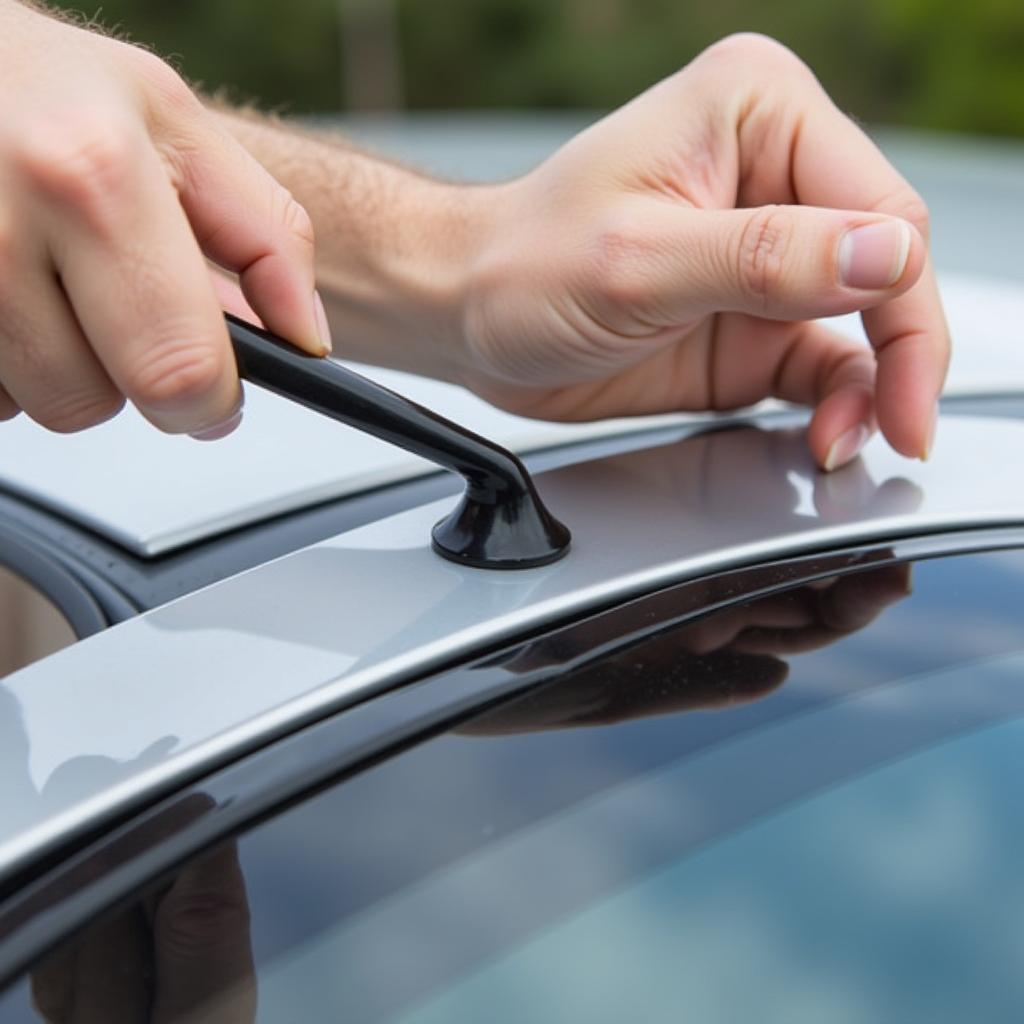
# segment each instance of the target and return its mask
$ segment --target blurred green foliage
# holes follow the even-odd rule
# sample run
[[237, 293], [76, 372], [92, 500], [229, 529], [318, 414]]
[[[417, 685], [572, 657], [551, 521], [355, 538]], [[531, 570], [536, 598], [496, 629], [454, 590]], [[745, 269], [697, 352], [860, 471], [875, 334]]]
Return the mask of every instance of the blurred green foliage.
[[[806, 59], [841, 106], [865, 121], [1024, 136], [1024, 2], [1017, 0], [791, 0], [526, 0], [392, 0], [398, 9], [400, 75], [405, 102], [409, 108], [524, 107], [611, 108], [677, 68], [714, 40], [737, 30], [759, 30], [784, 41]], [[356, 38], [341, 46], [342, 34], [344, 5], [366, 12], [377, 0], [106, 0], [100, 18], [167, 55], [174, 55], [182, 71], [210, 88], [228, 85], [236, 98], [250, 98], [296, 112], [335, 110], [345, 106], [343, 54], [363, 44]], [[65, 0], [64, 5], [94, 15], [96, 7], [82, 0]]]

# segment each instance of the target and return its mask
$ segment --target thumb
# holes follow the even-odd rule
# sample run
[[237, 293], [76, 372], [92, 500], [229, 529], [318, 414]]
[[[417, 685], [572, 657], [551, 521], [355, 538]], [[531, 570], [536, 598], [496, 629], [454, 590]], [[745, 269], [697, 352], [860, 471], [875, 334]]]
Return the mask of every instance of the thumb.
[[900, 218], [866, 213], [800, 206], [770, 206], [748, 209], [700, 210], [655, 199], [630, 228], [634, 240], [645, 235], [643, 248], [652, 258], [645, 261], [646, 287], [641, 294], [644, 318], [672, 326], [715, 312], [738, 312], [776, 320], [795, 321], [852, 312], [878, 305], [907, 290], [920, 276], [926, 262], [926, 244], [915, 228]]
[[323, 356], [331, 351], [330, 333], [319, 296], [315, 291], [314, 238], [312, 223], [304, 208], [241, 145], [207, 120], [197, 132], [203, 136], [182, 147], [184, 165], [176, 183], [181, 203], [201, 249], [212, 261], [237, 274], [243, 294], [266, 327], [310, 353]]

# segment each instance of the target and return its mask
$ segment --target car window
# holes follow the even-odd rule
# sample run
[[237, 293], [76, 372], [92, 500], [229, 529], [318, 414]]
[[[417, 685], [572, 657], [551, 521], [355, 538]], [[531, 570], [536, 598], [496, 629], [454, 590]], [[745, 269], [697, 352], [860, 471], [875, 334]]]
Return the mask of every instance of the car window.
[[74, 642], [75, 636], [72, 628], [58, 608], [34, 586], [0, 563], [0, 678]]
[[1019, 964], [1024, 823], [1019, 794], [1024, 757], [1024, 635], [1020, 618], [1024, 553], [1002, 552], [886, 566], [791, 588], [646, 636], [333, 786], [209, 853], [39, 964], [0, 1004], [0, 1020], [94, 1018], [239, 1021], [562, 1022], [793, 1020], [1019, 1020], [1024, 990]]

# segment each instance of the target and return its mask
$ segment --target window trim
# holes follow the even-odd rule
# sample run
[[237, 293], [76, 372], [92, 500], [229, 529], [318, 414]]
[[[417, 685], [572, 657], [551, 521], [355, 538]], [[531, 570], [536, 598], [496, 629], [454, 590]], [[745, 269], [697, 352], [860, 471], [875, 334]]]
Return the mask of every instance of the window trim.
[[64, 565], [28, 540], [7, 524], [0, 522], [0, 563], [31, 586], [52, 603], [68, 622], [77, 639], [82, 639], [106, 628], [111, 622], [108, 612], [87, 585]]
[[[173, 873], [185, 861], [331, 786], [438, 734], [496, 704], [540, 686], [559, 674], [582, 666], [612, 649], [681, 623], [744, 602], [817, 580], [907, 561], [1024, 548], [1024, 527], [950, 532], [797, 557], [729, 571], [664, 588], [497, 648], [467, 663], [424, 675], [276, 740], [99, 832], [56, 851], [12, 880], [0, 895], [0, 991], [21, 975], [31, 963], [139, 889]], [[539, 667], [516, 670], [526, 652]]]

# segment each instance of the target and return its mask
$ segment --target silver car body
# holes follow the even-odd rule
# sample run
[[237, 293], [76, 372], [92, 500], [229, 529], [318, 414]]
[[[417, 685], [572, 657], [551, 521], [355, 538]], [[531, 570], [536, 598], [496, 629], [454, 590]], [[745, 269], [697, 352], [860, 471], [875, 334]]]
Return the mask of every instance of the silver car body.
[[[814, 471], [800, 431], [787, 421], [689, 437], [691, 416], [571, 427], [532, 423], [498, 412], [452, 386], [374, 371], [385, 383], [524, 452], [596, 436], [660, 427], [657, 446], [553, 470], [537, 480], [547, 503], [574, 531], [573, 549], [563, 562], [526, 572], [500, 573], [458, 567], [440, 559], [429, 547], [429, 528], [452, 503], [428, 504], [300, 550], [102, 632], [0, 682], [0, 714], [18, 736], [5, 744], [5, 778], [26, 780], [6, 793], [0, 835], [0, 875], [10, 874], [53, 845], [297, 727], [441, 664], [587, 609], [721, 569], [812, 550], [944, 530], [1024, 523], [1024, 483], [1015, 469], [1024, 450], [1024, 423], [953, 416], [943, 422], [931, 462], [902, 460], [876, 438], [856, 463], [828, 477]], [[22, 421], [6, 426], [0, 482], [149, 557], [245, 523], [428, 471], [418, 461], [267, 396], [252, 393], [245, 428], [232, 438], [210, 447], [159, 435], [131, 414], [77, 438], [55, 438]], [[946, 276], [946, 295], [959, 345], [950, 387], [953, 393], [1024, 393], [1024, 365], [1011, 342], [1024, 320], [1024, 290], [1019, 283], [973, 277], [960, 272]]]
[[[93, 636], [8, 678], [3, 684], [4, 714], [20, 716], [24, 743], [7, 744], [6, 757], [27, 758], [31, 787], [5, 802], [0, 871], [9, 872], [54, 843], [270, 739], [440, 664], [572, 614], [713, 571], [800, 552], [950, 529], [1024, 523], [1024, 479], [1007, 469], [1024, 449], [1024, 423], [953, 416], [943, 424], [934, 458], [924, 465], [899, 458], [878, 438], [860, 461], [828, 477], [813, 469], [800, 430], [741, 428], [707, 434], [544, 473], [537, 482], [550, 506], [574, 531], [573, 549], [563, 561], [544, 568], [518, 572], [485, 571], [453, 565], [431, 551], [428, 531], [452, 501], [429, 504], [303, 549]], [[8, 779], [24, 767], [9, 765]]]

